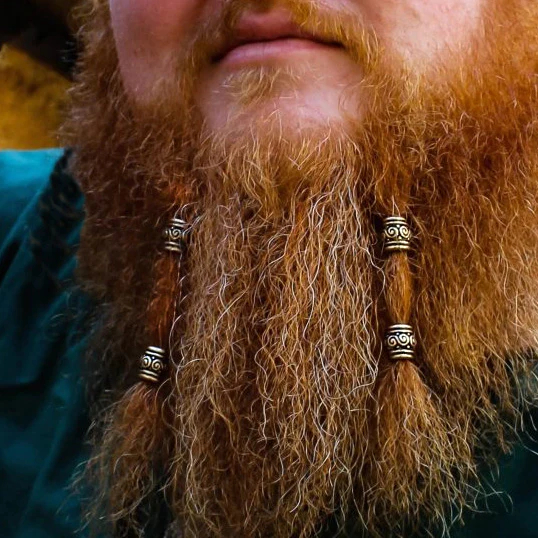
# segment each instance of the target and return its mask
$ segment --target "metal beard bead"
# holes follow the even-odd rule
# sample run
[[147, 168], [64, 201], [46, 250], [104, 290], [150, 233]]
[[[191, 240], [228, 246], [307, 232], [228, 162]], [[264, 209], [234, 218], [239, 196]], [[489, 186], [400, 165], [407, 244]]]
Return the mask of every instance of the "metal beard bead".
[[149, 347], [140, 360], [140, 365], [139, 378], [150, 383], [157, 383], [161, 381], [161, 376], [165, 369], [165, 365], [164, 361], [165, 355], [165, 351], [158, 347]]
[[410, 325], [402, 324], [398, 324], [396, 325], [390, 326], [386, 333], [384, 342], [390, 359], [395, 360], [415, 360], [415, 348], [417, 344], [413, 329]]
[[172, 218], [170, 221], [169, 226], [165, 229], [163, 233], [165, 241], [164, 248], [166, 250], [174, 253], [183, 254], [186, 248], [188, 237], [192, 226], [184, 220], [179, 218]]
[[385, 252], [394, 252], [407, 251], [411, 249], [411, 241], [412, 237], [411, 230], [405, 218], [392, 216], [393, 217], [386, 217], [383, 221], [384, 226], [383, 231], [384, 248]]

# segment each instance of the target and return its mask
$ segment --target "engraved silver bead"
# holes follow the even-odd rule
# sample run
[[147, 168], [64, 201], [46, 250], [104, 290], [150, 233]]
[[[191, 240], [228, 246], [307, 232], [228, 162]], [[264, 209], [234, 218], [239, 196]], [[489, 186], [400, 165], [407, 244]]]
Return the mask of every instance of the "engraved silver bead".
[[150, 383], [157, 383], [161, 381], [161, 376], [165, 369], [165, 352], [162, 348], [150, 346], [140, 359], [140, 365], [139, 378]]
[[410, 227], [406, 219], [402, 217], [391, 216], [383, 219], [383, 234], [384, 248], [385, 252], [392, 252], [407, 251], [411, 249], [411, 243], [412, 235]]
[[410, 325], [404, 324], [397, 324], [389, 327], [385, 335], [384, 344], [391, 360], [415, 360], [415, 348], [417, 343], [413, 329]]
[[171, 219], [169, 225], [163, 232], [164, 240], [164, 246], [165, 250], [175, 253], [183, 254], [186, 248], [188, 237], [192, 226], [185, 220], [176, 217]]

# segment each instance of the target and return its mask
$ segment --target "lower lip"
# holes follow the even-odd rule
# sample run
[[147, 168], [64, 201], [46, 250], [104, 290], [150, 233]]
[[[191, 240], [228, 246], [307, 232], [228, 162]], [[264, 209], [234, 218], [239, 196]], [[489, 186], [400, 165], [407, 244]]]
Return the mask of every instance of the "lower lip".
[[331, 45], [300, 38], [285, 38], [272, 41], [258, 42], [249, 43], [236, 47], [224, 56], [219, 62], [224, 65], [239, 65], [253, 63], [259, 63], [268, 60], [279, 59], [287, 57], [292, 54], [304, 52], [317, 51], [321, 49], [336, 48], [336, 46]]

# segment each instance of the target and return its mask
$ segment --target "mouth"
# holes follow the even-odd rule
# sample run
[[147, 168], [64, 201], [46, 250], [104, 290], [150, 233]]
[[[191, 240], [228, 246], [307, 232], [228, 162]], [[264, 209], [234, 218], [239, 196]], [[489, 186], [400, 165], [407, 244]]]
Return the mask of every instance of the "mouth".
[[283, 10], [275, 10], [268, 13], [256, 14], [250, 13], [242, 17], [234, 30], [234, 37], [225, 44], [212, 59], [213, 63], [224, 64], [236, 64], [262, 61], [290, 55], [294, 53], [316, 50], [322, 48], [343, 48], [342, 44], [333, 41], [329, 41], [304, 31], [292, 21], [288, 13]]

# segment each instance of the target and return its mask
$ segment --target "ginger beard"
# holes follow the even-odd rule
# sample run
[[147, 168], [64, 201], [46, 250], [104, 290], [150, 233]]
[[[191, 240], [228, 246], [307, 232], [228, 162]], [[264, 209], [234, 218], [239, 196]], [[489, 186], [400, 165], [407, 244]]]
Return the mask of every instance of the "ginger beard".
[[[203, 127], [194, 97], [196, 74], [180, 70], [175, 92], [163, 87], [160, 99], [139, 108], [122, 91], [106, 8], [97, 4], [84, 34], [86, 48], [68, 130], [77, 149], [73, 169], [85, 192], [87, 215], [79, 252], [80, 278], [101, 308], [90, 354], [101, 392], [95, 412], [94, 452], [86, 476], [95, 482], [92, 517], [106, 515], [118, 535], [138, 532], [152, 513], [149, 507], [156, 490], [183, 536], [311, 536], [332, 514], [349, 528], [367, 529], [372, 535], [408, 536], [411, 530], [443, 529], [474, 501], [480, 487], [479, 466], [509, 449], [532, 397], [525, 392], [533, 365], [524, 352], [535, 348], [538, 319], [538, 199], [536, 112], [537, 9], [505, 1], [488, 21], [486, 35], [455, 72], [439, 81], [419, 80], [371, 60], [371, 41], [361, 38], [347, 44], [365, 64], [365, 86], [376, 92], [365, 116], [338, 129], [309, 130], [302, 135], [268, 134], [256, 122], [231, 144], [225, 133], [210, 133]], [[147, 400], [133, 404], [131, 389], [140, 355], [147, 346], [147, 326], [161, 321], [147, 318], [148, 302], [163, 304], [162, 317], [177, 309], [170, 341], [170, 379]], [[202, 217], [195, 229], [187, 259], [188, 293], [179, 306], [164, 284], [178, 275], [162, 275], [161, 231], [173, 208], [191, 202]], [[394, 213], [408, 214], [417, 235], [417, 248], [409, 263], [398, 256], [386, 262], [381, 256], [376, 219]], [[389, 313], [402, 313], [414, 326], [420, 343], [417, 363], [391, 363], [381, 351], [380, 338], [391, 321]], [[256, 103], [275, 87], [272, 81], [246, 93], [245, 106]], [[290, 2], [289, 9], [300, 21], [306, 12], [301, 3]], [[188, 61], [203, 56], [203, 42], [196, 42]]]

